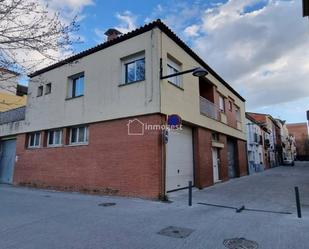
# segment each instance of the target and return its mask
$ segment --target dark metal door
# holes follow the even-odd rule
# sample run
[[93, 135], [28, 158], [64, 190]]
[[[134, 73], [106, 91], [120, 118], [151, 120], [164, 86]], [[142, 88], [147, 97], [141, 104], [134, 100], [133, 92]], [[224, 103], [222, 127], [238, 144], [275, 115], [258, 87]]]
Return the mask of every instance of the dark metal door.
[[235, 178], [236, 176], [236, 172], [235, 153], [235, 142], [230, 140], [229, 139], [227, 143], [228, 151], [228, 172], [229, 178]]

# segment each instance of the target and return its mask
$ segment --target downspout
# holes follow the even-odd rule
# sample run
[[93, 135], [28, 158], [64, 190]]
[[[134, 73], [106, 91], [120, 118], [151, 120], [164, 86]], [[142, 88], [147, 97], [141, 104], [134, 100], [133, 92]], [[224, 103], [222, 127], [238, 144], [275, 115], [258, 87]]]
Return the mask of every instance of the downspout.
[[[164, 131], [162, 131], [161, 134], [161, 181], [161, 192], [160, 199], [163, 201], [167, 201], [168, 199], [166, 193], [166, 146], [164, 136]], [[160, 48], [159, 46], [160, 51], [159, 53], [160, 57], [158, 63], [159, 61], [159, 71], [155, 73], [160, 73], [161, 69], [162, 53], [162, 32], [163, 31], [159, 30], [160, 34]], [[159, 112], [162, 113], [162, 109], [161, 102], [162, 104], [161, 87], [161, 80], [159, 75], [159, 77], [159, 103]], [[161, 115], [161, 124], [165, 124], [166, 123], [165, 116]]]

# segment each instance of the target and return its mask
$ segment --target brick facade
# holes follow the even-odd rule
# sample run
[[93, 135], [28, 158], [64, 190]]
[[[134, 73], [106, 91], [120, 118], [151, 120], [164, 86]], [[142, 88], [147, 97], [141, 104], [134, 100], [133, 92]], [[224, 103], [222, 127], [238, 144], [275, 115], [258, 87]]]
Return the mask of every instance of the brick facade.
[[[14, 184], [73, 191], [78, 191], [92, 193], [142, 197], [155, 199], [164, 196], [164, 149], [161, 131], [157, 130], [152, 131], [146, 130], [144, 135], [128, 135], [128, 124], [131, 119], [127, 118], [111, 121], [89, 124], [89, 145], [68, 146], [69, 129], [63, 127], [63, 135], [64, 145], [60, 147], [47, 147], [47, 139], [46, 132], [41, 131], [41, 148], [27, 149], [27, 134], [17, 135], [17, 152], [18, 160], [15, 165], [14, 178]], [[201, 188], [213, 185], [212, 138], [212, 131], [197, 126], [193, 129], [194, 153], [194, 179], [196, 187]], [[219, 148], [219, 180], [224, 181], [228, 180], [227, 136], [219, 133], [219, 143], [224, 144], [224, 148]], [[244, 141], [237, 140], [236, 157], [239, 176], [247, 174], [246, 149]], [[149, 124], [165, 124], [165, 116], [158, 114], [137, 117], [141, 122]], [[138, 131], [139, 127], [131, 127], [131, 131]]]
[[[194, 147], [195, 183], [195, 187], [202, 188], [210, 186], [214, 184], [213, 177], [212, 147], [212, 131], [202, 128], [198, 127], [194, 129]], [[219, 157], [220, 161], [219, 168], [219, 180], [223, 181], [227, 181], [229, 179], [228, 172], [228, 163], [227, 140], [227, 136], [223, 134], [219, 134], [219, 143], [224, 144], [224, 148], [219, 148]], [[246, 142], [241, 140], [236, 140], [236, 156], [235, 154], [237, 176], [243, 176], [248, 174], [247, 166], [246, 147]]]
[[202, 188], [213, 185], [213, 170], [212, 163], [211, 140], [211, 131], [208, 130], [203, 128], [195, 128], [194, 131], [194, 159], [195, 171], [194, 169], [195, 175], [195, 186], [199, 188]]
[[309, 138], [308, 131], [308, 124], [306, 123], [297, 123], [293, 124], [287, 124], [287, 126], [289, 133], [295, 137], [296, 146], [297, 154], [298, 157], [302, 157], [309, 158], [309, 155], [306, 149], [306, 142], [307, 142]]
[[[20, 184], [68, 190], [94, 192], [98, 193], [157, 198], [161, 192], [161, 174], [162, 156], [161, 135], [160, 131], [145, 131], [144, 136], [128, 136], [128, 129], [127, 124], [130, 119], [123, 119], [119, 120], [89, 124], [89, 144], [80, 146], [65, 146], [54, 148], [45, 147], [36, 149], [29, 149], [25, 148], [26, 140], [26, 135], [18, 135], [17, 140], [17, 151], [18, 161], [15, 166], [14, 179], [14, 184]], [[140, 121], [150, 124], [161, 124], [162, 116], [158, 115], [144, 116], [138, 117]]]

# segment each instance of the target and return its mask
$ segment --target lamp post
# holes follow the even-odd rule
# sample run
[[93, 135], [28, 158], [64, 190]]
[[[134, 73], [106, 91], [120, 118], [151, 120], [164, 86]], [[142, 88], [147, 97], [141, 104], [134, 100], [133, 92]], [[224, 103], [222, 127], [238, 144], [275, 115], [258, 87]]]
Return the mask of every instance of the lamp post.
[[207, 75], [208, 73], [208, 71], [206, 69], [199, 67], [194, 68], [180, 72], [163, 76], [163, 69], [162, 64], [162, 60], [161, 58], [160, 65], [160, 79], [165, 79], [181, 75], [185, 74], [192, 73], [193, 76], [198, 77], [203, 77]]

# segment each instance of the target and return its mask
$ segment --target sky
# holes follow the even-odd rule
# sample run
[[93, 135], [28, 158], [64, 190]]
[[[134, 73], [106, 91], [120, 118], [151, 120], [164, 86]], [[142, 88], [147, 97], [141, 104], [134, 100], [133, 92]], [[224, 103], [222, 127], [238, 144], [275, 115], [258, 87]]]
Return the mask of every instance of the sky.
[[309, 19], [302, 17], [302, 8], [300, 0], [291, 1], [287, 0], [179, 0], [164, 1], [160, 0], [111, 0], [40, 0], [47, 2], [50, 8], [54, 11], [60, 12], [62, 18], [67, 21], [77, 14], [80, 28], [76, 35], [80, 36], [82, 43], [72, 45], [76, 53], [105, 41], [104, 32], [109, 28], [113, 27], [125, 33], [154, 20], [159, 18], [165, 23], [221, 76], [246, 99], [246, 111], [267, 113], [288, 122], [306, 122], [306, 110], [309, 110]]

